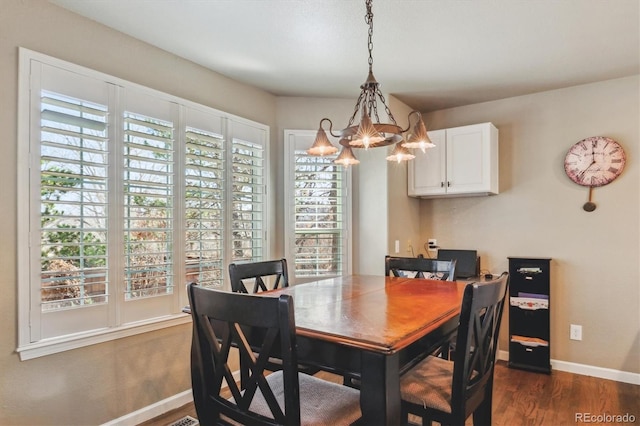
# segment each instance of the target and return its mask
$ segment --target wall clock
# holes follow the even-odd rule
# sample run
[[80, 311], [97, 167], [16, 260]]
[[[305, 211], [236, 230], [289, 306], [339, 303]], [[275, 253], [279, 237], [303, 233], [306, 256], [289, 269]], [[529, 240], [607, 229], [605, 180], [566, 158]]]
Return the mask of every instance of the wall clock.
[[621, 145], [612, 138], [598, 136], [584, 139], [576, 143], [570, 148], [565, 157], [564, 164], [565, 172], [572, 181], [579, 185], [589, 187], [589, 201], [582, 206], [585, 211], [594, 211], [596, 206], [591, 200], [593, 188], [609, 184], [621, 174], [626, 164], [626, 155]]

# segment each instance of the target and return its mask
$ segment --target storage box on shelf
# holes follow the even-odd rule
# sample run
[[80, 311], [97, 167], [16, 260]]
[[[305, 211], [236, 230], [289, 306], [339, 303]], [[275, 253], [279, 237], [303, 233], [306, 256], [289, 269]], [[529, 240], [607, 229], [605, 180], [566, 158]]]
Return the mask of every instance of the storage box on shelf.
[[509, 257], [510, 286], [509, 293], [509, 366], [522, 369], [547, 373], [551, 373], [550, 351], [550, 258], [529, 258]]

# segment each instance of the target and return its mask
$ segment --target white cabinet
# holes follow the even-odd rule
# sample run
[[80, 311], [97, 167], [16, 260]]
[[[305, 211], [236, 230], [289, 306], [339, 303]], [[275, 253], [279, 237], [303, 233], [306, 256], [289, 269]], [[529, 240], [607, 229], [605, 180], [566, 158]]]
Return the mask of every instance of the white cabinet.
[[498, 131], [492, 123], [477, 124], [434, 131], [429, 132], [429, 136], [436, 146], [423, 153], [416, 149], [416, 158], [408, 163], [408, 196], [427, 198], [498, 194]]

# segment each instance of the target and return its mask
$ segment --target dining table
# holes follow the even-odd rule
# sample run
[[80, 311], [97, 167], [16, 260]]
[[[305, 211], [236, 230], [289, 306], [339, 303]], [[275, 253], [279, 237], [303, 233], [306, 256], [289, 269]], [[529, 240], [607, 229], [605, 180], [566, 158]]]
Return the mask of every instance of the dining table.
[[406, 370], [442, 345], [457, 329], [464, 288], [469, 282], [366, 275], [348, 275], [295, 285], [268, 292], [273, 295], [286, 294], [293, 296], [296, 330], [298, 362], [310, 365], [354, 379], [359, 384], [362, 425], [396, 425], [401, 423], [400, 377]]

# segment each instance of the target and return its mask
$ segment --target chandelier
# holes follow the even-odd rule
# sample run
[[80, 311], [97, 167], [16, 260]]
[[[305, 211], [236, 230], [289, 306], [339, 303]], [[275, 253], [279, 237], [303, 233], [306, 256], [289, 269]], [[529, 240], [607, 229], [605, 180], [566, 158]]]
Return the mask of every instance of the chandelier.
[[[409, 126], [403, 130], [397, 123], [386, 102], [372, 71], [373, 63], [372, 53], [373, 47], [373, 23], [372, 0], [365, 0], [366, 8], [365, 21], [368, 25], [368, 60], [369, 68], [367, 80], [360, 86], [361, 91], [356, 103], [353, 114], [350, 118], [346, 128], [334, 135], [332, 121], [328, 118], [321, 119], [316, 138], [312, 146], [306, 152], [311, 155], [321, 156], [334, 154], [339, 150], [329, 140], [323, 126], [324, 121], [329, 123], [329, 132], [333, 137], [340, 138], [339, 143], [343, 149], [334, 161], [347, 167], [359, 163], [353, 152], [353, 148], [369, 148], [384, 147], [395, 144], [393, 151], [386, 159], [399, 162], [411, 160], [416, 157], [408, 150], [419, 148], [423, 153], [427, 149], [435, 146], [428, 137], [426, 128], [420, 112], [413, 110], [408, 116]], [[390, 122], [382, 123], [379, 117], [378, 99]], [[408, 134], [406, 141], [403, 135], [408, 132], [411, 127], [411, 118], [414, 114], [417, 118], [412, 133]], [[359, 124], [354, 124], [355, 120], [359, 116], [360, 120]]]

